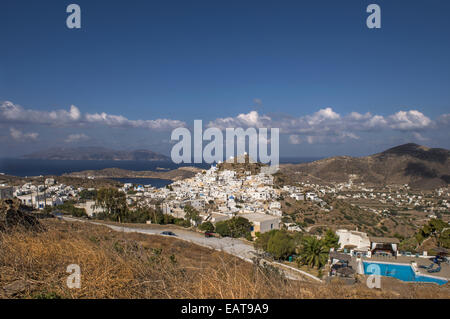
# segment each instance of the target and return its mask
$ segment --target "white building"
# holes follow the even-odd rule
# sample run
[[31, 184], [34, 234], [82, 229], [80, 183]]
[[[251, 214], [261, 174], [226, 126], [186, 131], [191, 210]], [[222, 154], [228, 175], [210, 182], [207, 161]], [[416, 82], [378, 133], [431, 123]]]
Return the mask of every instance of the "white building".
[[353, 246], [358, 250], [364, 250], [368, 251], [371, 247], [371, 243], [369, 238], [367, 234], [363, 232], [354, 231], [350, 231], [345, 229], [341, 229], [336, 231], [336, 233], [339, 237], [339, 244], [342, 249], [346, 246]]

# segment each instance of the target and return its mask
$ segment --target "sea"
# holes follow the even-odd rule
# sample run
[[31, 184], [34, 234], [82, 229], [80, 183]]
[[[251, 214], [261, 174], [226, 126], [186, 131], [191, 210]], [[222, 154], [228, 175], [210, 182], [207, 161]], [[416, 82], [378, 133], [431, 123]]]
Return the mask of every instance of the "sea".
[[[0, 161], [0, 174], [12, 175], [22, 177], [28, 177], [52, 175], [57, 175], [88, 170], [99, 170], [107, 168], [117, 168], [136, 171], [144, 171], [171, 170], [185, 166], [194, 166], [206, 169], [212, 166], [208, 163], [194, 164], [176, 164], [170, 161], [124, 161], [102, 160], [46, 160], [26, 159], [2, 158]], [[171, 183], [171, 181], [158, 179], [144, 178], [131, 179], [129, 178], [116, 179], [123, 183], [129, 183], [147, 185], [151, 185], [155, 187], [163, 187]], [[289, 163], [302, 163], [314, 161], [321, 158], [313, 157], [290, 157], [280, 159], [280, 164]]]

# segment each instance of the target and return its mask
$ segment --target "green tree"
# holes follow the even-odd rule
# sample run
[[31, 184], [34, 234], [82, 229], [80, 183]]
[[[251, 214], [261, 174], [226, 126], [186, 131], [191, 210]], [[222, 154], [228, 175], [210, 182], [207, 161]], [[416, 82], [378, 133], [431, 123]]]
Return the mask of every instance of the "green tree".
[[399, 250], [404, 251], [408, 251], [412, 253], [416, 253], [416, 251], [418, 243], [416, 238], [414, 237], [409, 237], [411, 238], [406, 238], [401, 241], [399, 245]]
[[231, 234], [231, 237], [236, 238], [243, 237], [248, 238], [250, 235], [252, 229], [252, 225], [249, 220], [243, 217], [234, 217], [229, 220], [228, 221]]
[[331, 248], [338, 249], [340, 246], [338, 242], [339, 242], [339, 236], [337, 236], [335, 232], [330, 229], [329, 228], [326, 232], [325, 236], [321, 239], [324, 244], [328, 249], [329, 250]]
[[256, 240], [254, 244], [255, 249], [260, 250], [267, 252], [268, 248], [268, 243], [271, 238], [278, 230], [271, 230], [271, 231], [263, 233], [260, 233]]
[[329, 250], [322, 241], [314, 237], [310, 236], [311, 237], [305, 237], [300, 251], [300, 255], [296, 262], [300, 265], [306, 265], [310, 267], [315, 267], [320, 268], [327, 263]]
[[227, 221], [220, 221], [216, 223], [216, 233], [223, 237], [230, 237], [231, 235], [231, 233], [229, 225]]
[[294, 243], [292, 237], [285, 231], [280, 230], [274, 233], [270, 238], [267, 244], [267, 252], [271, 254], [275, 259], [285, 259], [295, 252], [295, 248]]
[[448, 225], [447, 223], [440, 219], [432, 219], [427, 223], [429, 224], [424, 225], [421, 230], [417, 233], [416, 234], [416, 238], [419, 244], [421, 244], [423, 240], [431, 236], [438, 238], [440, 234]]
[[205, 221], [207, 222], [203, 222], [199, 227], [199, 229], [205, 232], [214, 232], [215, 229], [213, 224], [209, 221]]
[[446, 248], [450, 248], [450, 228], [447, 228], [440, 234], [439, 239], [438, 241], [440, 246]]
[[221, 221], [216, 223], [216, 232], [223, 237], [229, 237], [238, 238], [242, 237], [249, 238], [251, 233], [252, 224], [246, 218], [240, 217], [234, 217], [225, 221]]
[[97, 195], [97, 190], [93, 190], [83, 189], [79, 194], [80, 201], [81, 200], [95, 200]]
[[185, 219], [189, 221], [190, 222], [194, 222], [198, 225], [201, 221], [202, 220], [200, 216], [198, 211], [196, 209], [189, 205], [187, 205], [184, 207], [185, 215]]
[[55, 207], [46, 207], [45, 211], [50, 212], [52, 212], [56, 210], [59, 210], [63, 212], [71, 215], [74, 217], [87, 217], [86, 210], [83, 208], [78, 208], [74, 206], [74, 202], [72, 201], [68, 201], [64, 203]]
[[449, 225], [447, 223], [440, 219], [432, 219], [429, 221], [429, 225], [433, 234], [436, 233], [440, 233], [443, 229], [448, 228]]
[[152, 223], [157, 224], [162, 224], [164, 220], [164, 215], [161, 209], [159, 208], [155, 209], [152, 209], [151, 212], [151, 219]]
[[115, 188], [101, 188], [97, 193], [96, 206], [104, 209], [106, 214], [110, 219], [119, 221], [120, 222], [125, 218], [128, 212], [126, 201], [126, 194], [122, 192]]
[[128, 213], [124, 216], [122, 216], [122, 222], [139, 223], [146, 223], [149, 219], [152, 223], [156, 224], [157, 223], [161, 223], [164, 217], [161, 211], [148, 207], [139, 207], [133, 210], [128, 210]]

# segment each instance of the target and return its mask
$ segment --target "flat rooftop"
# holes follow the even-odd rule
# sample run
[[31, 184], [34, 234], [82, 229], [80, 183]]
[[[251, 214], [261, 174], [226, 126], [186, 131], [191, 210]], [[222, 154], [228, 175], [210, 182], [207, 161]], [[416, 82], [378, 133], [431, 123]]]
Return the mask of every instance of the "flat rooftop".
[[238, 217], [243, 217], [249, 220], [250, 221], [254, 221], [258, 222], [265, 221], [276, 220], [280, 219], [279, 217], [266, 214], [254, 213], [241, 213], [243, 214], [239, 214]]

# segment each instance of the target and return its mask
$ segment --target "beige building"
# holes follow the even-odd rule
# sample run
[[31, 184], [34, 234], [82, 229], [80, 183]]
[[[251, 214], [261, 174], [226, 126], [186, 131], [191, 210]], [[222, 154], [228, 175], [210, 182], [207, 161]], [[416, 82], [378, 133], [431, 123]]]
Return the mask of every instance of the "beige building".
[[105, 211], [100, 207], [95, 207], [95, 201], [89, 200], [91, 201], [87, 201], [84, 203], [79, 203], [75, 205], [75, 207], [85, 209], [86, 213], [89, 217], [91, 217], [95, 214], [101, 213]]
[[237, 216], [242, 217], [248, 219], [253, 225], [252, 233], [251, 233], [254, 238], [258, 232], [260, 233], [264, 233], [270, 231], [274, 229], [280, 229], [280, 224], [281, 220], [279, 217], [265, 214], [253, 213], [249, 213], [251, 214], [240, 214]]

